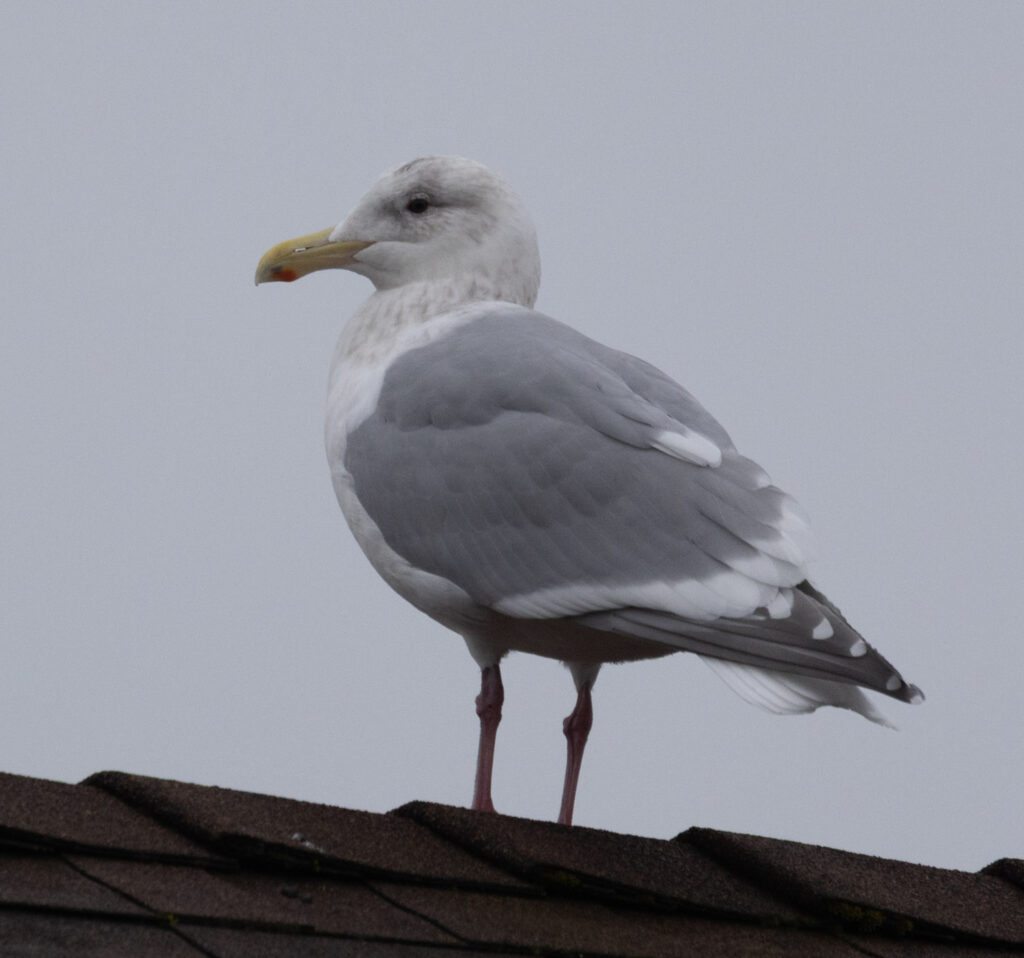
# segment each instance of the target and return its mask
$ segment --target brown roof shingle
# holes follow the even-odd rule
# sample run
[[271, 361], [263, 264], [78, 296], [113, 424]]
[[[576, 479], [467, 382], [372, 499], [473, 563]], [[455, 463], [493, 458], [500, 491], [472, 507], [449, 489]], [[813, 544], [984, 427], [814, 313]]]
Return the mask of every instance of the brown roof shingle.
[[726, 955], [917, 958], [1024, 953], [1024, 884], [1020, 859], [1001, 859], [978, 874], [934, 868], [787, 841], [695, 828], [667, 841], [413, 802], [385, 815], [106, 771], [75, 786], [0, 773], [0, 955], [87, 956], [129, 955], [270, 958], [352, 955], [361, 958], [470, 958], [475, 955], [600, 956], [631, 958]]
[[550, 894], [571, 897], [585, 897], [651, 906], [657, 909], [684, 908], [752, 919], [796, 921], [805, 916], [774, 895], [738, 876], [691, 845], [579, 827], [568, 828], [552, 823], [495, 815], [482, 815], [467, 809], [416, 802], [397, 808], [393, 814], [407, 816], [427, 826], [451, 842], [542, 887]]
[[679, 840], [700, 847], [726, 865], [784, 894], [823, 919], [836, 918], [845, 926], [871, 931], [891, 931], [900, 936], [914, 929], [941, 937], [957, 935], [1024, 946], [1024, 902], [1020, 889], [989, 875], [918, 865], [788, 841], [693, 828], [679, 836]]

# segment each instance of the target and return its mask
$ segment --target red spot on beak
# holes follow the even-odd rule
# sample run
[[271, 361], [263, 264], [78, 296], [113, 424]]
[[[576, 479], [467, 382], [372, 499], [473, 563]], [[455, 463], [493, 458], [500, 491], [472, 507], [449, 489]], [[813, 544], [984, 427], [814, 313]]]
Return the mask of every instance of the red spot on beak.
[[286, 268], [282, 268], [276, 271], [275, 270], [274, 278], [281, 281], [290, 282], [294, 281], [299, 278], [297, 273], [292, 269]]

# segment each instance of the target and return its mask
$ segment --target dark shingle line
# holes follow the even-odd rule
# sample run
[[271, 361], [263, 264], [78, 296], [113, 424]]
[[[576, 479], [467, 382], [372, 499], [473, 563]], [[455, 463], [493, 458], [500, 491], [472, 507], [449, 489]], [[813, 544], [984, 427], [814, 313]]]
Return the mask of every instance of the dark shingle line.
[[440, 931], [467, 945], [473, 944], [473, 942], [428, 914], [405, 904], [390, 896], [370, 882], [365, 882], [367, 889], [390, 905], [412, 916], [429, 923]]
[[131, 894], [112, 883], [90, 873], [81, 867], [73, 860], [64, 855], [58, 855], [57, 857], [66, 865], [85, 879], [112, 892], [123, 899], [155, 916], [159, 915], [152, 908]]
[[5, 849], [45, 855], [81, 854], [105, 858], [226, 870], [232, 870], [238, 868], [237, 861], [213, 854], [200, 856], [167, 852], [157, 852], [92, 844], [10, 828], [0, 827], [0, 849]]
[[390, 869], [346, 860], [331, 852], [321, 850], [316, 854], [267, 841], [259, 841], [245, 835], [224, 834], [209, 842], [210, 847], [223, 853], [230, 853], [237, 869], [263, 874], [276, 874], [315, 875], [319, 877], [362, 883], [378, 880], [412, 884], [533, 897], [544, 895], [544, 889], [524, 882], [516, 887], [472, 879], [453, 877], [411, 875]]
[[[425, 888], [414, 889], [394, 888], [395, 895], [440, 918], [477, 947], [531, 954], [583, 955], [602, 958], [698, 955], [755, 954], [788, 954], [853, 958], [856, 953], [842, 942], [816, 929], [788, 929], [765, 923], [726, 921], [716, 917], [650, 911], [585, 899], [547, 899], [523, 907], [510, 896], [488, 897], [475, 892], [443, 897]], [[792, 943], [794, 947], [778, 948], [781, 942]], [[808, 950], [808, 944], [818, 943], [816, 950]]]
[[446, 944], [386, 935], [323, 931], [308, 923], [221, 918], [185, 913], [162, 912], [152, 908], [117, 886], [91, 875], [69, 862], [71, 867], [83, 877], [108, 890], [134, 905], [145, 910], [146, 914], [128, 914], [95, 909], [20, 903], [10, 906], [0, 902], [0, 912], [24, 912], [156, 927], [172, 932], [205, 955], [215, 958], [220, 957], [181, 933], [191, 928], [215, 928], [229, 930], [250, 931], [302, 938], [320, 938], [344, 941], [355, 941], [438, 949], [458, 949], [457, 942], [464, 940], [432, 919], [379, 894], [376, 889], [368, 889], [394, 907], [434, 926], [456, 940]]
[[[83, 878], [104, 888], [132, 904], [150, 913], [155, 919], [154, 923], [168, 930], [190, 947], [208, 958], [221, 958], [200, 945], [191, 941], [180, 933], [172, 916], [162, 915], [156, 912], [144, 902], [139, 900], [126, 891], [111, 883], [89, 873], [64, 855], [58, 857], [69, 867]], [[107, 920], [120, 920], [123, 916], [107, 914]]]
[[329, 933], [367, 940], [442, 942], [455, 942], [451, 935], [439, 933], [432, 923], [425, 922], [386, 902], [362, 881], [329, 880], [319, 876], [304, 875], [294, 879], [279, 872], [259, 873], [252, 871], [221, 873], [187, 867], [118, 862], [94, 857], [76, 861], [80, 870], [128, 893], [156, 914], [170, 914], [184, 924], [301, 933]]
[[909, 863], [791, 841], [724, 832], [703, 828], [692, 828], [678, 836], [676, 841], [697, 846], [722, 864], [766, 887], [771, 887], [814, 914], [851, 933], [1016, 947], [1024, 946], [1024, 897], [1013, 890], [1013, 886], [990, 876]]
[[852, 949], [870, 958], [890, 958], [883, 952], [878, 952], [869, 948], [861, 942], [854, 941], [841, 933], [837, 933], [836, 938]]
[[579, 827], [570, 830], [553, 823], [483, 813], [431, 803], [411, 802], [388, 814], [409, 816], [460, 848], [540, 886], [551, 896], [592, 900], [668, 913], [679, 912], [698, 916], [729, 917], [757, 924], [766, 920], [803, 927], [814, 927], [818, 922], [772, 894], [753, 885], [700, 851], [671, 841], [624, 835]]
[[[120, 798], [137, 811], [253, 868], [283, 869], [349, 878], [376, 878], [472, 888], [505, 889], [516, 887], [529, 894], [529, 887], [509, 873], [441, 839], [428, 828], [408, 819], [220, 788], [107, 772], [91, 776], [87, 782]], [[290, 819], [299, 829], [281, 826]]]
[[[140, 926], [160, 929], [181, 938], [176, 929], [174, 916], [160, 915], [147, 908], [148, 914], [130, 914], [105, 911], [93, 908], [81, 908], [22, 903], [10, 905], [0, 902], [0, 913], [48, 915], [86, 921], [92, 920], [106, 922], [111, 924]], [[185, 939], [186, 944], [210, 958], [221, 958], [197, 944]], [[107, 889], [116, 892], [114, 888]]]
[[172, 925], [169, 930], [180, 940], [186, 945], [207, 958], [222, 958], [224, 957], [210, 950], [198, 942], [194, 940], [181, 929], [174, 925]]

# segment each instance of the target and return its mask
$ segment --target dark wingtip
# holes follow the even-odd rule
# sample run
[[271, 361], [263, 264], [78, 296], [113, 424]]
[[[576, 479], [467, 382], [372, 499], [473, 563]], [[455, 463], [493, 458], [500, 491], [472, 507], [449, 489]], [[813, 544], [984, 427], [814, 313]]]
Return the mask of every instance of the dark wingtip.
[[898, 680], [900, 684], [891, 690], [887, 689], [886, 692], [893, 697], [910, 704], [914, 705], [922, 703], [925, 699], [924, 693], [915, 685], [905, 682], [901, 677], [894, 673], [893, 677], [890, 681]]

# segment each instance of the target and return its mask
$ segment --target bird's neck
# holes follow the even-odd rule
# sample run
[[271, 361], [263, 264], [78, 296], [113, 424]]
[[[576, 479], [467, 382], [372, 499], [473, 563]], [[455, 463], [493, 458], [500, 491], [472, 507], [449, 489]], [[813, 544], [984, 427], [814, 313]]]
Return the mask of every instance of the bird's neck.
[[531, 306], [534, 297], [526, 291], [505, 288], [486, 279], [474, 275], [443, 280], [422, 281], [377, 291], [366, 300], [347, 323], [339, 341], [336, 361], [355, 361], [361, 364], [385, 361], [399, 341], [407, 340], [410, 335], [419, 340], [421, 329], [424, 339], [429, 339], [432, 321], [477, 302], [498, 301]]

